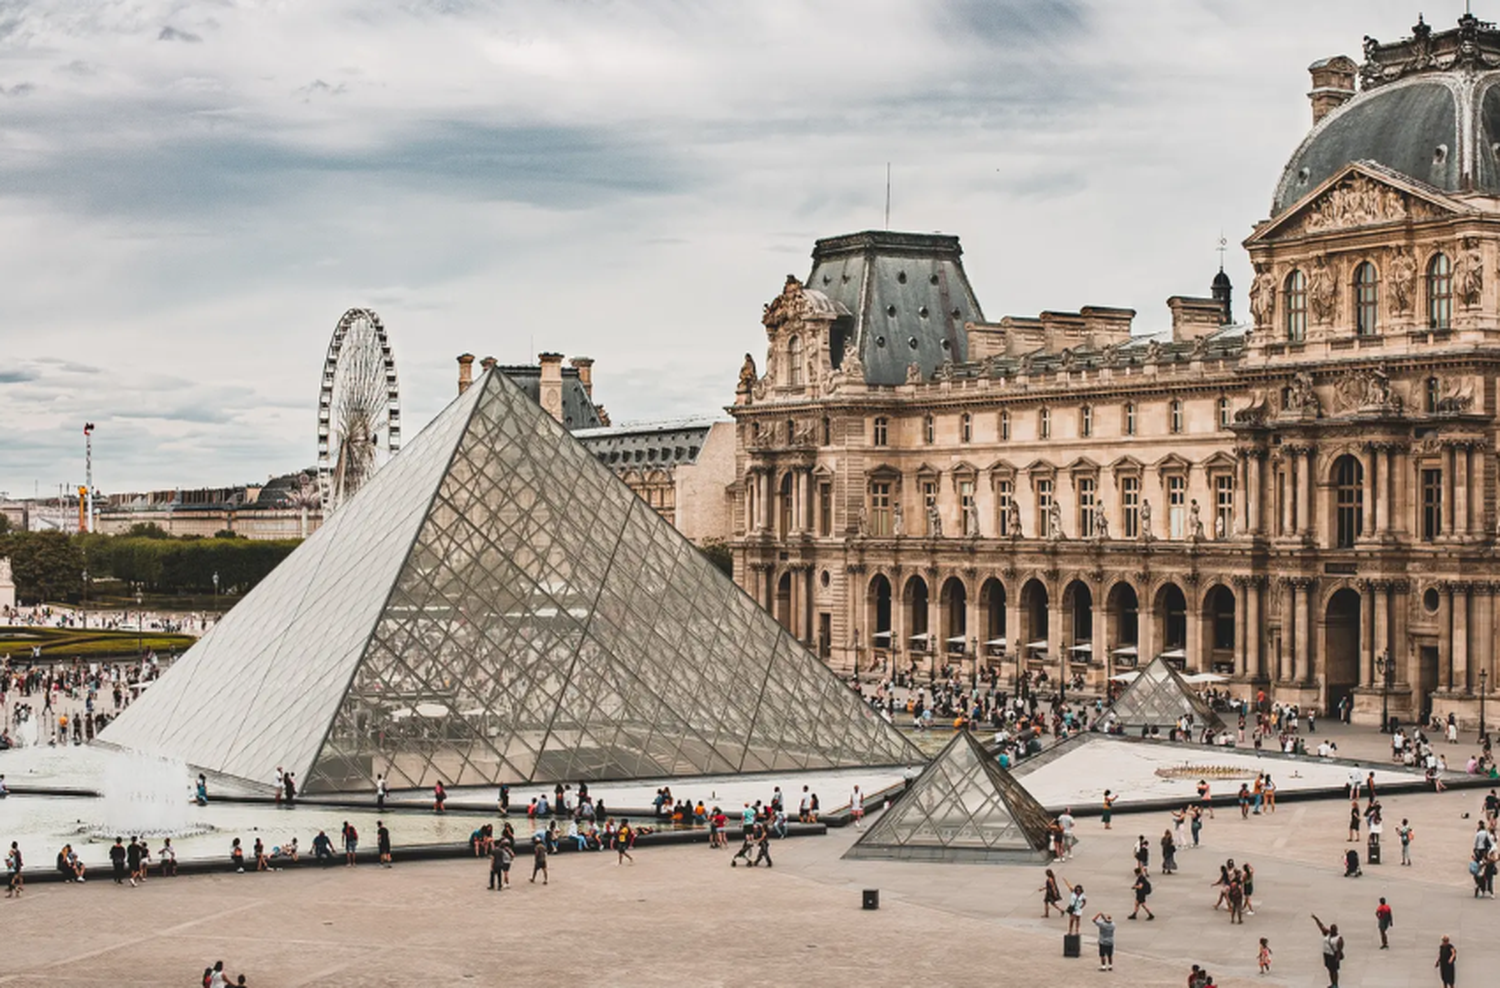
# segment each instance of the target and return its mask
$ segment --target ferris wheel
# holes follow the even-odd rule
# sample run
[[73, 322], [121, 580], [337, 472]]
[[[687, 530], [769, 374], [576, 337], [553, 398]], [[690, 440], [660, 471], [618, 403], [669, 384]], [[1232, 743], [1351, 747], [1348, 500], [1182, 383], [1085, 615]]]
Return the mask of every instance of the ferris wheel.
[[325, 360], [318, 409], [318, 481], [325, 518], [350, 499], [400, 447], [400, 408], [397, 375], [391, 347], [380, 319], [374, 310], [355, 308], [345, 312], [335, 328]]

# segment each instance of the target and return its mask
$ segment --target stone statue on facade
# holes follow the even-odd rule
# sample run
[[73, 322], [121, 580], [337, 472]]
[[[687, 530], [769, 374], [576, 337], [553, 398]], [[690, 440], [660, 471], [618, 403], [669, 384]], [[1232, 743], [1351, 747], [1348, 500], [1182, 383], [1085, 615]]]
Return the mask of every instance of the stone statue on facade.
[[980, 525], [977, 504], [972, 501], [964, 508], [965, 526], [965, 534], [971, 538], [978, 538], [980, 535]]
[[1409, 249], [1397, 246], [1387, 266], [1387, 274], [1394, 309], [1399, 313], [1404, 314], [1410, 311], [1416, 293], [1417, 263]]
[[926, 514], [927, 519], [928, 537], [935, 538], [941, 538], [943, 534], [942, 531], [942, 522], [940, 512], [936, 504], [928, 504]]
[[868, 533], [868, 508], [861, 506], [856, 517], [856, 534], [860, 537], [865, 537]]
[[743, 392], [749, 392], [754, 386], [757, 378], [756, 365], [753, 357], [750, 353], [746, 353], [740, 370], [737, 390]]
[[908, 365], [906, 373], [905, 383], [909, 385], [924, 384], [924, 378], [920, 363], [913, 362]]
[[1314, 318], [1319, 322], [1326, 322], [1332, 317], [1337, 298], [1336, 279], [1330, 269], [1326, 257], [1317, 257], [1314, 262], [1308, 284], [1308, 297]]
[[1153, 537], [1151, 529], [1152, 519], [1152, 509], [1149, 499], [1142, 498], [1139, 510], [1139, 539], [1144, 542], [1151, 542]]
[[1483, 287], [1483, 259], [1476, 240], [1466, 239], [1458, 259], [1456, 283], [1461, 301], [1466, 307], [1473, 307], [1479, 304]]
[[1110, 539], [1109, 531], [1108, 514], [1102, 501], [1097, 501], [1094, 505], [1092, 511], [1092, 530], [1094, 538], [1101, 541]]
[[1316, 418], [1321, 416], [1322, 410], [1321, 402], [1315, 391], [1311, 374], [1306, 371], [1299, 371], [1294, 376], [1286, 392], [1285, 408], [1289, 412], [1298, 414], [1305, 418]]
[[893, 507], [893, 536], [900, 537], [904, 535], [904, 511], [901, 503], [898, 501]]
[[1006, 503], [1006, 526], [1009, 536], [1013, 539], [1023, 538], [1022, 525], [1022, 518], [1018, 503], [1013, 498]]
[[1252, 393], [1248, 404], [1234, 413], [1234, 421], [1239, 424], [1252, 425], [1260, 425], [1265, 422], [1268, 412], [1268, 403], [1265, 393], [1259, 389]]
[[16, 605], [15, 587], [10, 559], [6, 557], [0, 557], [0, 612], [13, 609]]
[[1196, 499], [1190, 499], [1188, 522], [1188, 533], [1190, 541], [1202, 541], [1205, 531], [1201, 516], [1200, 506]]
[[1056, 541], [1064, 539], [1062, 510], [1058, 501], [1053, 501], [1048, 507], [1048, 539]]
[[1225, 525], [1225, 518], [1221, 515], [1217, 515], [1214, 522], [1215, 534], [1216, 539], [1221, 540], [1227, 537], [1227, 533]]
[[864, 369], [856, 344], [853, 340], [846, 341], [840, 369], [848, 377], [863, 381]]

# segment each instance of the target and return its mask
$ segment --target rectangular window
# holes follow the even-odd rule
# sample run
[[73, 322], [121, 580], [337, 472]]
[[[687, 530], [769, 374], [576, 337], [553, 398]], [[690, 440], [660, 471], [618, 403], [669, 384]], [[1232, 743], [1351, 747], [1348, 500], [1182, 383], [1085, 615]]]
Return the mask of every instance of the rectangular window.
[[1124, 406], [1123, 415], [1123, 431], [1126, 436], [1134, 436], [1136, 433], [1136, 406], [1132, 403], [1128, 403]]
[[819, 534], [823, 537], [829, 537], [832, 533], [832, 516], [833, 512], [832, 499], [832, 486], [827, 483], [820, 483], [818, 488], [819, 510]]
[[877, 537], [890, 536], [892, 529], [891, 502], [891, 484], [887, 482], [873, 482], [870, 487], [870, 535]]
[[889, 424], [887, 419], [883, 417], [878, 417], [873, 420], [872, 439], [872, 445], [879, 447], [885, 447], [888, 443], [888, 430]]
[[1215, 477], [1215, 508], [1214, 539], [1224, 539], [1231, 536], [1233, 529], [1234, 496], [1235, 488], [1233, 475], [1222, 474]]
[[1080, 412], [1080, 435], [1086, 438], [1092, 436], [1093, 416], [1092, 407], [1085, 405]]
[[958, 489], [962, 523], [961, 528], [964, 535], [975, 535], [979, 534], [977, 530], [971, 530], [971, 526], [977, 526], [977, 515], [972, 511], [975, 501], [975, 486], [973, 481], [969, 480], [959, 481]]
[[935, 442], [935, 420], [933, 416], [929, 415], [924, 418], [923, 429], [923, 439], [924, 443], [930, 445]]
[[1013, 483], [1009, 480], [1001, 480], [996, 484], [997, 517], [996, 531], [1002, 536], [1010, 536], [1009, 510], [1013, 495]]
[[1422, 469], [1421, 474], [1422, 522], [1421, 532], [1423, 541], [1433, 541], [1442, 535], [1442, 502], [1443, 494], [1442, 471], [1438, 469]]
[[1081, 538], [1091, 538], [1094, 533], [1094, 511], [1096, 500], [1096, 480], [1086, 477], [1077, 479], [1077, 507], [1078, 513], [1077, 530]]
[[925, 535], [932, 536], [938, 534], [932, 530], [933, 509], [937, 503], [937, 483], [933, 481], [923, 481], [921, 485], [922, 503], [923, 508], [922, 517], [922, 530]]
[[1122, 519], [1124, 538], [1133, 539], [1140, 537], [1140, 482], [1138, 477], [1123, 477], [1120, 482], [1121, 486]]
[[967, 443], [972, 440], [972, 415], [968, 413], [963, 413], [960, 422], [961, 427], [960, 432], [962, 442]]
[[999, 416], [999, 427], [1000, 437], [1002, 441], [1007, 441], [1011, 439], [1010, 416], [1008, 411], [1002, 411]]
[[1050, 409], [1044, 408], [1039, 410], [1038, 431], [1039, 438], [1043, 439], [1047, 439], [1051, 437], [1051, 422]]
[[1167, 477], [1167, 489], [1169, 536], [1171, 540], [1182, 540], [1185, 536], [1186, 514], [1186, 478], [1179, 476]]
[[1038, 479], [1035, 484], [1037, 517], [1035, 528], [1039, 537], [1045, 538], [1050, 535], [1049, 515], [1053, 499], [1053, 482], [1049, 479]]

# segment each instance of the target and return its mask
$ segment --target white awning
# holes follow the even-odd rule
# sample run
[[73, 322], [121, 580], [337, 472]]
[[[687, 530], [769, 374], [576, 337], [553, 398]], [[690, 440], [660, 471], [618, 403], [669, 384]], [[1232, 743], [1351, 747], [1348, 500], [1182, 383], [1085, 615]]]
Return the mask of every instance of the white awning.
[[912, 635], [910, 640], [915, 641], [927, 641], [932, 637], [930, 633], [923, 633]]
[[1111, 681], [1122, 682], [1132, 682], [1142, 674], [1138, 671], [1130, 671], [1110, 677]]
[[962, 635], [951, 637], [946, 640], [948, 644], [961, 644], [965, 643], [967, 639]]
[[1076, 652], [1083, 652], [1092, 653], [1092, 642], [1082, 642], [1071, 646], [1070, 650]]
[[990, 640], [983, 643], [987, 646], [1004, 648], [1008, 642], [1004, 637]]
[[1133, 644], [1120, 647], [1113, 651], [1113, 655], [1119, 655], [1136, 656], [1138, 652], [1137, 646]]
[[890, 638], [893, 632], [886, 630], [888, 631], [881, 631], [874, 633], [873, 638]]
[[1188, 675], [1183, 677], [1184, 682], [1191, 684], [1204, 684], [1221, 683], [1229, 681], [1229, 677], [1220, 674], [1210, 673], [1199, 673]]
[[1044, 650], [1048, 647], [1048, 643], [1045, 639], [1040, 641], [1030, 642], [1026, 647], [1030, 649], [1035, 649]]
[[1185, 649], [1171, 649], [1160, 653], [1160, 658], [1177, 659], [1185, 658]]

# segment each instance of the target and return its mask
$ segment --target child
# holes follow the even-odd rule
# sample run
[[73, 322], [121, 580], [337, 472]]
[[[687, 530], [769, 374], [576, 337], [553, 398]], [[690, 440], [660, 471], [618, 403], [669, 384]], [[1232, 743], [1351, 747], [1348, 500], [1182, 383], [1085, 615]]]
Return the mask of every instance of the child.
[[1270, 973], [1272, 952], [1268, 943], [1268, 938], [1262, 937], [1259, 941], [1258, 961], [1259, 965], [1259, 973], [1263, 975]]

